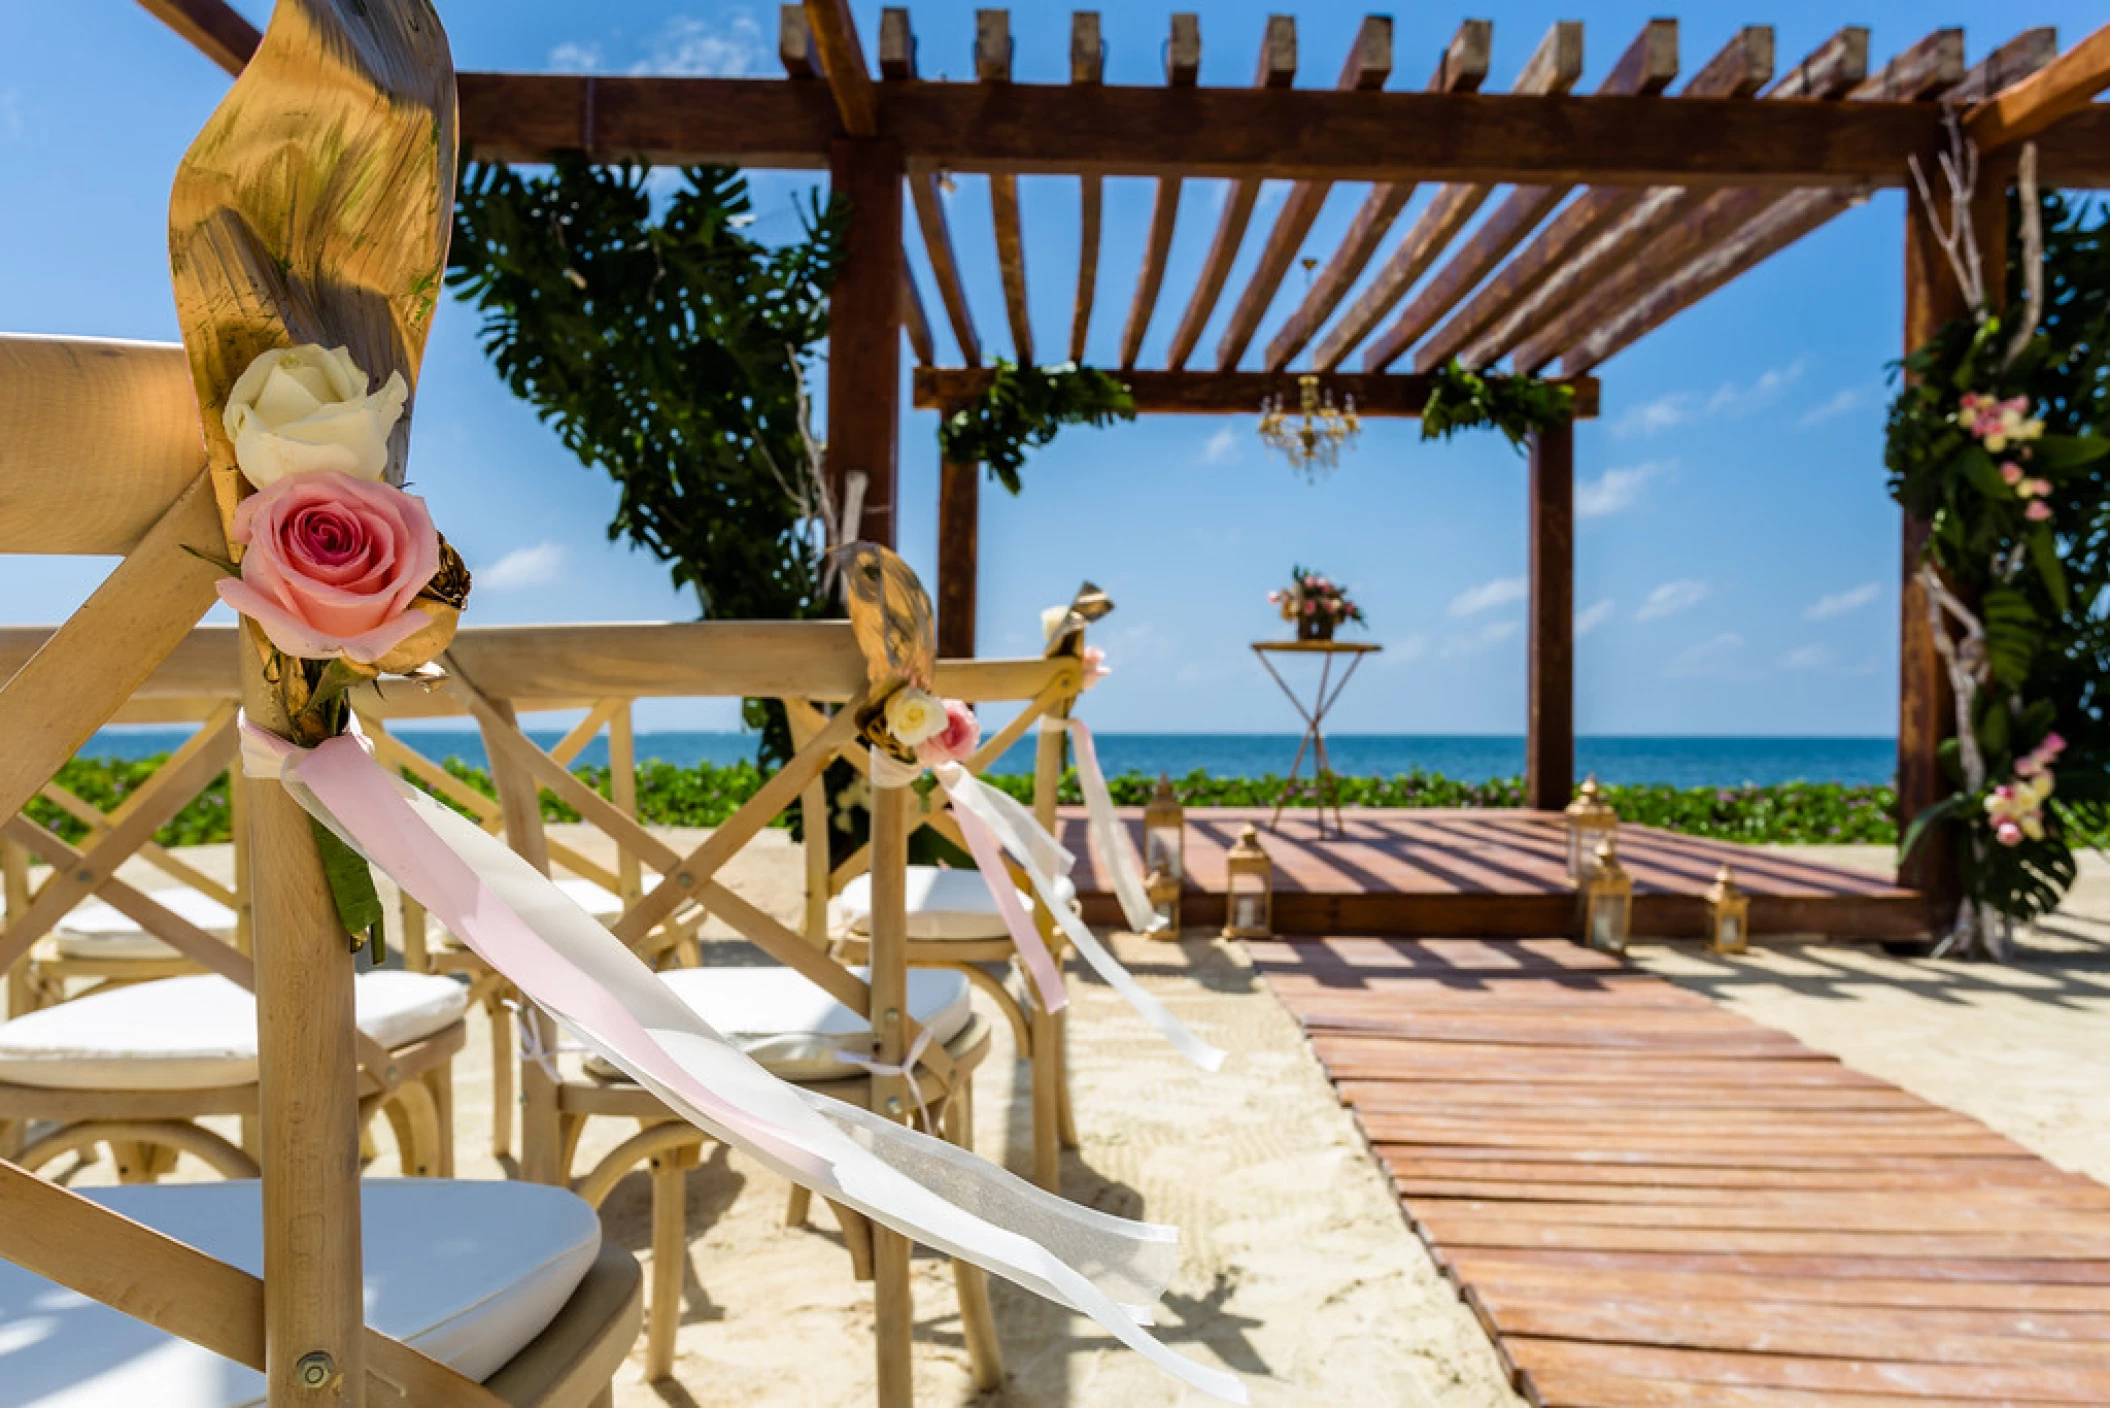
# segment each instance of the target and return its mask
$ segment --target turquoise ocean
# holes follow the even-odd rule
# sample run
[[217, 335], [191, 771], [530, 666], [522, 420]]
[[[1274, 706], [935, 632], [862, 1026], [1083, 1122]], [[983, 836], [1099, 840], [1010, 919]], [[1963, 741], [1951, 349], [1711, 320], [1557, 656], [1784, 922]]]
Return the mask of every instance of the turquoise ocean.
[[[1577, 739], [1577, 773], [1593, 772], [1607, 782], [1722, 787], [1802, 781], [1866, 785], [1889, 783], [1895, 772], [1896, 744], [1885, 738], [1654, 737], [1588, 736]], [[1096, 736], [1102, 763], [1110, 773], [1128, 772], [1249, 776], [1286, 773], [1297, 749], [1296, 735], [1102, 733]], [[1522, 736], [1341, 735], [1329, 737], [1328, 746], [1337, 773], [1388, 776], [1417, 769], [1469, 782], [1520, 775], [1525, 764]], [[685, 765], [753, 760], [755, 740], [752, 734], [668, 731], [639, 734], [638, 756]], [[183, 740], [180, 731], [142, 727], [105, 729], [82, 750], [85, 756], [136, 757], [170, 751]], [[472, 729], [404, 727], [396, 731], [405, 742], [430, 756], [484, 763], [483, 745]], [[1032, 766], [1030, 742], [1007, 753], [996, 771], [1024, 772]], [[606, 763], [605, 741], [597, 739], [581, 757], [587, 763]], [[545, 745], [557, 741], [560, 732], [529, 730]]]

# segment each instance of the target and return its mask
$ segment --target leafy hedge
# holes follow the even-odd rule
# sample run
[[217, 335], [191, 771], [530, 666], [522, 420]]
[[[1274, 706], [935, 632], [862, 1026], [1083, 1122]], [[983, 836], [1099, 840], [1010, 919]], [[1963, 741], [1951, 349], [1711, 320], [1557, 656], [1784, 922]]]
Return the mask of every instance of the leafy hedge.
[[[1895, 791], [1887, 786], [1791, 783], [1722, 789], [1612, 784], [1603, 789], [1606, 797], [1625, 820], [1696, 835], [1754, 844], [1808, 842], [1896, 844]], [[649, 824], [706, 827], [719, 825], [760, 788], [766, 776], [752, 763], [686, 766], [648, 760], [638, 768], [639, 811]], [[1386, 777], [1341, 776], [1336, 782], [1343, 805], [1373, 807], [1499, 808], [1523, 806], [1523, 782], [1515, 778], [1473, 783], [1417, 771]], [[76, 759], [60, 773], [60, 784], [106, 810], [145, 780], [163, 759]], [[1278, 776], [1224, 778], [1197, 771], [1177, 781], [1176, 788], [1187, 806], [1272, 806], [1282, 784]], [[230, 833], [225, 775], [156, 835], [163, 846], [225, 841]], [[1140, 807], [1154, 791], [1154, 777], [1128, 772], [1108, 779], [1116, 803]], [[30, 807], [32, 816], [74, 841], [86, 828], [41, 799]], [[495, 795], [487, 772], [454, 758], [446, 769], [486, 795]], [[989, 781], [1018, 797], [1029, 794], [1030, 778], [1000, 774]], [[551, 821], [576, 821], [573, 810], [545, 792], [543, 814]], [[579, 775], [604, 796], [609, 792], [606, 767], [578, 768]], [[1074, 771], [1063, 778], [1061, 800], [1074, 804], [1082, 799]], [[1311, 800], [1311, 784], [1299, 784], [1300, 800]]]

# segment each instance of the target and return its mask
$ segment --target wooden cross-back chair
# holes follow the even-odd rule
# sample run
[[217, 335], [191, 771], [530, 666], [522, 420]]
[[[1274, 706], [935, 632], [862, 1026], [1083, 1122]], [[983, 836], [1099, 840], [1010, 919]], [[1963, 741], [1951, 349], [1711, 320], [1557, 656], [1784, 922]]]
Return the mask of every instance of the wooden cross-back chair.
[[[810, 1088], [907, 1121], [927, 1110], [935, 1132], [972, 1147], [972, 1073], [988, 1053], [990, 1032], [972, 1012], [965, 984], [911, 982], [900, 939], [907, 824], [906, 801], [890, 794], [874, 814], [875, 873], [893, 878], [866, 968], [856, 971], [828, 955], [824, 944], [774, 917], [718, 878], [725, 864], [788, 809], [812, 796], [828, 763], [853, 742], [864, 683], [862, 656], [846, 624], [811, 622], [545, 628], [533, 689], [558, 693], [594, 692], [607, 676], [651, 677], [652, 697], [773, 697], [841, 706], [758, 793], [686, 855], [588, 786], [518, 729], [518, 709], [497, 688], [508, 669], [489, 636], [463, 641], [452, 655], [448, 690], [481, 726], [510, 847], [545, 872], [555, 858], [538, 799], [546, 788], [599, 830], [649, 878], [643, 895], [608, 925], [634, 947], [687, 905], [705, 909], [780, 965], [682, 968], [666, 974], [677, 994], [746, 1046], [765, 1067]], [[570, 1185], [596, 1204], [637, 1167], [650, 1170], [654, 1258], [648, 1296], [647, 1373], [656, 1379], [672, 1372], [685, 1261], [686, 1179], [708, 1137], [671, 1113], [655, 1096], [597, 1062], [576, 1060], [547, 1014], [523, 1011], [521, 1172], [529, 1180]], [[874, 1282], [879, 1398], [889, 1408], [911, 1402], [908, 1243], [849, 1209], [836, 1207], [856, 1275]], [[954, 1264], [963, 1325], [978, 1383], [989, 1389], [1002, 1381], [1001, 1360], [983, 1271], [962, 1261]], [[634, 1121], [641, 1127], [581, 1174], [573, 1171], [586, 1124], [597, 1117]], [[842, 1048], [868, 1048], [872, 1072], [836, 1054]]]
[[[909, 966], [957, 970], [985, 992], [1007, 1019], [1030, 1073], [1033, 1179], [1046, 1189], [1059, 1192], [1060, 1151], [1078, 1147], [1067, 1074], [1068, 1009], [1049, 1013], [1034, 997], [1029, 979], [1014, 970], [1015, 945], [981, 877], [974, 871], [917, 866], [909, 868], [905, 952]], [[1083, 687], [1081, 632], [1059, 653], [1037, 659], [940, 661], [937, 685], [940, 694], [976, 705], [1016, 702], [1022, 706], [1012, 720], [981, 743], [967, 768], [983, 772], [1030, 732], [1036, 736], [1033, 809], [1038, 822], [1053, 832], [1069, 715]], [[854, 963], [866, 956], [874, 885], [869, 844], [830, 866], [827, 833], [809, 819], [805, 832], [810, 934]], [[1059, 965], [1068, 943], [1022, 874], [1006, 861], [1040, 935]], [[932, 793], [929, 808], [911, 810], [910, 831], [928, 826], [964, 851], [966, 844], [941, 793]], [[817, 736], [827, 721], [812, 701], [794, 700], [787, 705], [795, 737], [804, 743]], [[871, 765], [862, 748], [840, 749], [838, 756], [868, 779]]]
[[[231, 694], [154, 773], [107, 812], [52, 779], [39, 789], [38, 798], [88, 829], [78, 844], [68, 847], [24, 813], [0, 828], [0, 869], [4, 869], [6, 926], [25, 917], [34, 898], [32, 866], [63, 867], [77, 850], [97, 847], [114, 830], [145, 810], [165, 823], [224, 774], [232, 823], [232, 874], [225, 880], [206, 873], [191, 861], [154, 842], [152, 830], [133, 824], [126, 833], [135, 839], [126, 855], [106, 850], [102, 868], [108, 874], [134, 859], [158, 872], [165, 882], [145, 891], [146, 897], [244, 954], [251, 953], [243, 878], [247, 862], [242, 783], [230, 721], [234, 705]], [[109, 900], [94, 895], [53, 921], [47, 932], [28, 936], [28, 951], [9, 972], [9, 1017], [105, 988], [206, 970]], [[141, 721], [142, 711], [132, 709], [130, 721]]]
[[[273, 777], [250, 787], [255, 960], [128, 895], [103, 869], [158, 824], [144, 804], [54, 871], [0, 951], [95, 889], [135, 907], [185, 956], [253, 990], [258, 1078], [242, 1098], [258, 1115], [261, 1182], [128, 1188], [86, 1198], [0, 1160], [0, 1315], [36, 1318], [4, 1326], [9, 1392], [60, 1394], [133, 1367], [131, 1401], [197, 1407], [255, 1400], [257, 1387], [226, 1379], [232, 1365], [259, 1371], [272, 1408], [394, 1403], [582, 1408], [611, 1402], [610, 1383], [639, 1326], [637, 1264], [600, 1243], [590, 1212], [565, 1193], [507, 1185], [388, 1180], [363, 1191], [357, 1173], [362, 1103], [374, 1084], [404, 1080], [401, 1057], [357, 1029], [354, 969], [307, 815]], [[443, 30], [425, 0], [280, 0], [263, 44], [178, 174], [170, 217], [173, 265], [189, 348], [31, 338], [0, 338], [0, 552], [121, 556], [107, 580], [0, 688], [0, 817], [14, 817], [173, 651], [210, 603], [226, 550], [219, 487], [232, 489], [233, 457], [216, 412], [233, 373], [265, 348], [324, 337], [358, 346], [369, 369], [415, 371], [452, 208], [454, 90]], [[250, 626], [238, 653], [242, 706], [265, 728], [287, 723]], [[511, 1316], [468, 1345], [458, 1335], [460, 1314], [499, 1305]], [[8, 1086], [0, 1118], [42, 1118], [39, 1089]], [[369, 1289], [382, 1321], [423, 1340], [459, 1368], [365, 1325]], [[156, 987], [152, 982], [15, 1019], [22, 1022]], [[397, 1315], [408, 1291], [438, 1322]], [[379, 1248], [377, 1282], [365, 1278], [367, 1241]], [[526, 1265], [517, 1253], [529, 1244], [557, 1260]], [[307, 148], [292, 133], [330, 135]]]

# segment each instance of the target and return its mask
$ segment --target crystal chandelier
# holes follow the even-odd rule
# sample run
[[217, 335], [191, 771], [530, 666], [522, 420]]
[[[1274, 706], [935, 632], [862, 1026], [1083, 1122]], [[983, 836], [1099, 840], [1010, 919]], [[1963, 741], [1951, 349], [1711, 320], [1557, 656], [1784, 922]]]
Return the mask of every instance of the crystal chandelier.
[[1338, 468], [1341, 450], [1354, 446], [1361, 425], [1352, 396], [1346, 397], [1344, 407], [1336, 409], [1331, 392], [1322, 389], [1318, 375], [1307, 373], [1298, 376], [1298, 406], [1289, 408], [1280, 395], [1272, 394], [1263, 399], [1258, 432], [1263, 444], [1283, 455], [1298, 472], [1313, 480]]

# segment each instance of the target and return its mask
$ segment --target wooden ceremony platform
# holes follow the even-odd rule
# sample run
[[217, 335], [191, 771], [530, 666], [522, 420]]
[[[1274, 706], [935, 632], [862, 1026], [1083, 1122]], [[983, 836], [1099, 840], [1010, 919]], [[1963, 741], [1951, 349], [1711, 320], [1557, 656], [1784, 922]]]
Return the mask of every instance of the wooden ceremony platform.
[[[1276, 832], [1266, 832], [1267, 809], [1209, 809], [1187, 811], [1187, 885], [1182, 918], [1188, 926], [1222, 923], [1226, 852], [1247, 822], [1262, 827], [1262, 840], [1276, 867], [1275, 919], [1277, 933], [1504, 938], [1580, 934], [1578, 906], [1565, 872], [1565, 834], [1559, 814], [1525, 810], [1346, 809], [1345, 834], [1321, 837], [1310, 813], [1285, 814]], [[1726, 860], [1751, 898], [1750, 923], [1754, 934], [1815, 934], [1842, 939], [1906, 939], [1927, 932], [1923, 898], [1878, 876], [1728, 843], [1624, 824], [1619, 831], [1619, 854], [1635, 881], [1634, 933], [1655, 937], [1701, 937], [1707, 914], [1702, 894]], [[1118, 923], [1118, 906], [1089, 849], [1082, 809], [1064, 810], [1063, 841], [1080, 859], [1078, 874], [1088, 920]], [[1140, 810], [1123, 812], [1133, 834], [1140, 836]]]
[[1538, 1408], [1785, 1408], [1831, 1404], [1863, 1408], [2000, 1403], [2110, 1404], [2110, 1188], [2055, 1168], [1972, 1119], [1941, 1109], [1666, 981], [1564, 940], [1521, 941], [1331, 939], [1248, 945], [1267, 982], [1298, 1018], [1400, 1194], [1410, 1222], [1493, 1336], [1522, 1395]]

